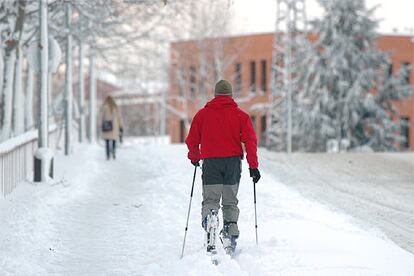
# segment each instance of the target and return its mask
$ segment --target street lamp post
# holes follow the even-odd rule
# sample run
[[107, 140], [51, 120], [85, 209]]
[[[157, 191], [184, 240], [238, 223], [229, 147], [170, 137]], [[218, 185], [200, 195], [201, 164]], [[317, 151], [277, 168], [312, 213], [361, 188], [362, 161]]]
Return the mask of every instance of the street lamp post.
[[39, 0], [39, 42], [37, 46], [39, 50], [38, 52], [39, 92], [39, 104], [38, 127], [38, 148], [34, 155], [34, 182], [43, 182], [47, 181], [48, 176], [53, 177], [53, 155], [48, 146], [48, 88], [49, 66], [49, 50], [48, 27], [47, 0]]
[[66, 5], [66, 26], [67, 30], [66, 49], [66, 69], [65, 92], [65, 155], [70, 155], [71, 139], [72, 117], [72, 30], [71, 26], [72, 12], [72, 8], [71, 4], [68, 0], [65, 5]]
[[39, 90], [40, 94], [38, 122], [38, 147], [41, 148], [47, 147], [48, 143], [47, 116], [48, 118], [48, 47], [48, 21], [47, 0], [39, 0], [39, 45], [38, 43], [39, 51], [39, 63], [40, 67], [39, 74]]

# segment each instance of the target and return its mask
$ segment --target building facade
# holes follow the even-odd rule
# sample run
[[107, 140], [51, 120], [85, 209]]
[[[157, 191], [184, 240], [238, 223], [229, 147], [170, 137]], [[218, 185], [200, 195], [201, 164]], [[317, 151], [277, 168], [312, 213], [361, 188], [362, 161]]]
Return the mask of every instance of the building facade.
[[[186, 136], [192, 118], [197, 110], [213, 97], [213, 86], [217, 80], [223, 78], [228, 79], [232, 82], [234, 90], [234, 99], [242, 109], [249, 113], [260, 144], [263, 140], [267, 125], [266, 106], [270, 98], [270, 92], [273, 33], [268, 33], [222, 38], [210, 39], [202, 41], [185, 41], [172, 43], [170, 47], [171, 55], [171, 61], [169, 71], [168, 111], [168, 133], [173, 143], [182, 143]], [[411, 36], [393, 35], [381, 35], [378, 41], [378, 45], [381, 50], [391, 54], [392, 65], [389, 69], [390, 73], [396, 72], [403, 66], [412, 66], [414, 62], [414, 40]], [[414, 150], [414, 96], [396, 104], [401, 120], [407, 123], [401, 128], [401, 134], [407, 139], [400, 147], [404, 149]], [[410, 84], [414, 84], [413, 70], [410, 70], [407, 80]]]

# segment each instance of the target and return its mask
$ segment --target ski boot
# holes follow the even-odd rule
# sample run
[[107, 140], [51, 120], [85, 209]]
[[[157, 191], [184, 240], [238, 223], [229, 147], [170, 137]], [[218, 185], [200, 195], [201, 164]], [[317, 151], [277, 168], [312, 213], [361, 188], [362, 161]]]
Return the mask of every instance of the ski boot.
[[232, 257], [235, 255], [236, 248], [237, 244], [237, 240], [238, 236], [232, 235], [229, 234], [229, 228], [231, 223], [225, 222], [223, 228], [220, 233], [220, 239], [223, 245], [225, 252]]
[[202, 224], [206, 232], [206, 244], [205, 242], [206, 250], [207, 254], [211, 256], [212, 263], [216, 265], [218, 264], [217, 252], [216, 245], [216, 238], [219, 225], [219, 222], [217, 210], [211, 210], [210, 212], [204, 220]]

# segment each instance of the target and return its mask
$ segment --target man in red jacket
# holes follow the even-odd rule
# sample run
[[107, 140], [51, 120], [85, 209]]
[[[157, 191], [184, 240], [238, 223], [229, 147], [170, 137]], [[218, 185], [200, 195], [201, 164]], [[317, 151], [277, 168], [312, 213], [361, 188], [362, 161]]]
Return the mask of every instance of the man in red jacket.
[[250, 175], [256, 184], [260, 178], [260, 173], [258, 169], [257, 146], [257, 139], [249, 115], [240, 109], [232, 98], [232, 87], [229, 81], [221, 80], [215, 86], [215, 97], [194, 116], [189, 133], [185, 141], [189, 149], [188, 156], [194, 166], [199, 166], [199, 161], [203, 159], [202, 168], [203, 196], [202, 209], [202, 225], [207, 234], [207, 251], [215, 254], [216, 250], [214, 242], [218, 223], [218, 211], [220, 207], [220, 199], [222, 199], [223, 227], [220, 236], [227, 253], [233, 254], [236, 246], [236, 241], [239, 236], [239, 230], [237, 225], [239, 213], [237, 194], [241, 175], [241, 161], [244, 155], [242, 143], [245, 145], [247, 161], [249, 165]]

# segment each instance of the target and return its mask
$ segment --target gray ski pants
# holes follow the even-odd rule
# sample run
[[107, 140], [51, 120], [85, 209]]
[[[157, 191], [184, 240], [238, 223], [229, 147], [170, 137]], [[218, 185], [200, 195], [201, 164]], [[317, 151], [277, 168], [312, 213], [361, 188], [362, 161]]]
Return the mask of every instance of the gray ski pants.
[[237, 224], [239, 216], [239, 212], [237, 195], [239, 187], [239, 183], [241, 174], [241, 159], [238, 155], [237, 157], [211, 158], [205, 159], [202, 166], [203, 176], [202, 174], [203, 186], [203, 198], [201, 214], [202, 212], [202, 221], [209, 214], [211, 209], [218, 211], [220, 207], [220, 199], [221, 201], [224, 222], [229, 224], [228, 232], [230, 235], [239, 236], [239, 230]]

